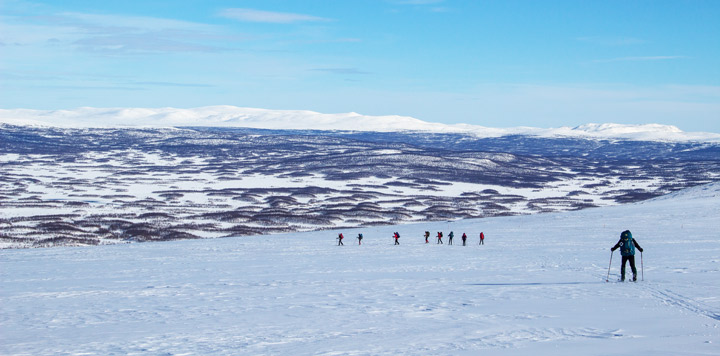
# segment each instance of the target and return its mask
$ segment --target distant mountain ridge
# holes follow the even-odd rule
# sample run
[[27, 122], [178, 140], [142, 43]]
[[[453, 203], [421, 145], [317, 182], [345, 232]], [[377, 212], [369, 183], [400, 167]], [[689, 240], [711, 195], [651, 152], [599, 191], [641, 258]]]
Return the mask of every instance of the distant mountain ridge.
[[620, 139], [642, 141], [658, 141], [681, 142], [691, 141], [720, 143], [720, 134], [703, 132], [685, 132], [674, 126], [657, 124], [630, 125], [607, 123], [593, 123], [572, 127], [548, 128], [523, 127], [505, 128], [494, 128], [465, 124], [446, 124], [426, 122], [412, 117], [392, 115], [386, 116], [371, 116], [352, 113], [327, 114], [303, 110], [275, 110], [229, 106], [208, 106], [188, 109], [172, 108], [99, 108], [85, 107], [67, 110], [0, 109], [0, 123], [25, 126], [30, 125], [79, 128], [84, 127], [100, 128], [107, 127], [242, 127], [262, 129], [395, 132], [410, 131], [441, 133], [459, 133], [482, 137], [498, 137], [518, 135], [542, 137], [566, 137], [596, 139]]

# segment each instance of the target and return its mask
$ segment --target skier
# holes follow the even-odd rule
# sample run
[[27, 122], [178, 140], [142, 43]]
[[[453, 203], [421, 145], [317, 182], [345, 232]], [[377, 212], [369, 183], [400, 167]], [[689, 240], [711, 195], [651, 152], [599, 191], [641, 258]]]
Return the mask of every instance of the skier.
[[467, 236], [466, 233], [463, 233], [462, 238], [463, 246], [467, 246], [466, 245]]
[[451, 231], [448, 236], [448, 245], [452, 245], [453, 237], [454, 237], [454, 233], [455, 232]]
[[424, 234], [425, 240], [426, 245], [428, 242], [429, 244], [429, 239], [428, 241], [430, 234], [430, 232], [429, 231], [425, 231], [425, 236]]
[[621, 281], [625, 281], [625, 272], [626, 262], [629, 261], [630, 265], [633, 275], [633, 281], [637, 281], [637, 273], [634, 256], [635, 254], [635, 248], [637, 248], [642, 254], [643, 250], [633, 237], [629, 230], [626, 230], [621, 233], [620, 239], [616, 245], [611, 248], [611, 251], [615, 251], [616, 249], [620, 248], [621, 253], [622, 257], [621, 274]]
[[344, 246], [343, 242], [342, 241], [344, 237], [342, 233], [341, 232], [338, 236], [337, 241], [338, 239], [338, 246]]
[[480, 235], [480, 240], [479, 245], [484, 245], [484, 239], [485, 237], [483, 232], [481, 232]]
[[362, 233], [359, 233], [357, 238], [358, 240], [358, 244], [361, 245], [361, 240], [362, 242], [363, 237]]
[[443, 244], [442, 239], [443, 235], [442, 232], [438, 232], [437, 235], [437, 239], [438, 239], [436, 244]]
[[399, 240], [400, 236], [398, 232], [395, 232], [393, 238], [394, 236], [395, 241], [395, 245], [399, 245]]

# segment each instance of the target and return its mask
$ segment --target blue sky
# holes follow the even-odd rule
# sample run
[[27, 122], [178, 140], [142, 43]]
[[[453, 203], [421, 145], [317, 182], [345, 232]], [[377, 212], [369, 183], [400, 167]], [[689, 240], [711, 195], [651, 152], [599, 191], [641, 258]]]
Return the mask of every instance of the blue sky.
[[574, 126], [591, 122], [610, 122], [632, 124], [655, 123], [675, 125], [686, 131], [720, 131], [720, 1], [568, 1], [374, 0], [97, 1], [81, 0], [37, 1], [0, 0], [0, 108], [69, 109], [82, 106], [105, 107], [193, 107], [211, 105], [228, 105], [274, 109], [304, 109], [328, 113], [351, 112], [372, 115], [406, 115], [433, 122], [474, 124], [495, 127], [527, 126], [544, 127]]

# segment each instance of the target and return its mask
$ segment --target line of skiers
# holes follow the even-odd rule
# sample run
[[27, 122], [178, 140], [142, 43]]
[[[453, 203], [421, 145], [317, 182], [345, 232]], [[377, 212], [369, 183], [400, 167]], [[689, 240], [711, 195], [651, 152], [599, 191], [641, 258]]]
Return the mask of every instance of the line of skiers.
[[[397, 231], [393, 233], [394, 245], [400, 245], [399, 241], [400, 235]], [[344, 246], [343, 240], [344, 236], [341, 232], [337, 238], [338, 242], [338, 246]], [[437, 244], [443, 244], [442, 237], [443, 239], [443, 233], [438, 231], [437, 236]], [[454, 232], [452, 230], [448, 236], [448, 245], [452, 245], [453, 243]], [[485, 237], [483, 231], [479, 235], [479, 245], [484, 245], [484, 241]], [[428, 244], [429, 242], [430, 232], [426, 230], [424, 235], [425, 239], [425, 243]], [[463, 246], [466, 246], [468, 236], [463, 232], [462, 237]], [[363, 234], [359, 233], [357, 237], [358, 245], [362, 245]]]
[[[637, 281], [637, 269], [635, 263], [635, 249], [639, 250], [641, 254], [641, 264], [642, 262], [642, 254], [643, 250], [634, 238], [629, 230], [626, 230], [621, 233], [620, 239], [611, 249], [610, 265], [608, 269], [608, 278], [610, 273], [610, 268], [612, 264], [612, 253], [619, 248], [622, 256], [621, 269], [621, 281], [625, 281], [626, 264], [629, 262], [633, 276], [631, 281]], [[394, 231], [393, 236], [395, 245], [399, 245], [400, 234]], [[452, 230], [448, 236], [448, 246], [453, 244], [454, 233]], [[443, 244], [442, 240], [443, 236], [443, 232], [437, 232], [437, 244]], [[340, 233], [337, 238], [338, 242], [338, 246], [343, 246], [344, 235]], [[484, 241], [485, 237], [483, 232], [479, 233], [479, 245], [484, 245]], [[424, 236], [426, 245], [429, 243], [430, 231], [425, 231]], [[362, 244], [363, 234], [359, 233], [357, 238], [359, 246]], [[467, 236], [464, 232], [462, 238], [463, 246], [466, 246]]]

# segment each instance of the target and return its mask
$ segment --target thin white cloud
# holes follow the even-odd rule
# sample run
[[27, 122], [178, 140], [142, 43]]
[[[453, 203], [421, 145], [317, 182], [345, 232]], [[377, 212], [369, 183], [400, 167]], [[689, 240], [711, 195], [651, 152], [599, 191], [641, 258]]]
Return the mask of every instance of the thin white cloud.
[[200, 88], [204, 88], [215, 87], [215, 85], [206, 84], [198, 83], [184, 83], [176, 82], [154, 81], [139, 81], [135, 82], [128, 83], [134, 85], [147, 86], [170, 87], [181, 87]]
[[218, 26], [179, 20], [151, 17], [91, 14], [66, 12], [40, 17], [35, 17], [23, 22], [13, 21], [6, 17], [4, 23], [0, 23], [0, 28], [7, 38], [11, 39], [15, 42], [38, 46], [67, 47], [86, 52], [109, 54], [143, 54], [181, 52], [215, 52], [228, 50], [227, 43], [247, 40], [241, 36], [230, 33]]
[[446, 13], [451, 11], [451, 9], [447, 7], [434, 7], [430, 9], [431, 12], [438, 13]]
[[357, 68], [314, 68], [316, 69], [312, 69], [312, 71], [316, 71], [334, 74], [343, 75], [366, 75], [371, 73], [361, 70]]
[[287, 24], [303, 22], [325, 22], [332, 21], [331, 19], [304, 14], [266, 11], [260, 10], [240, 8], [231, 8], [220, 11], [219, 15], [226, 18], [242, 21], [249, 22], [268, 23]]
[[632, 37], [614, 37], [594, 36], [578, 37], [577, 39], [578, 41], [585, 42], [598, 45], [609, 46], [626, 46], [642, 44], [646, 43], [647, 41], [638, 38]]
[[216, 26], [193, 22], [164, 18], [145, 16], [134, 16], [82, 13], [69, 12], [65, 12], [47, 17], [48, 22], [57, 24], [83, 28], [87, 31], [96, 30], [101, 32], [112, 31], [126, 31], [138, 29], [153, 30], [178, 29], [187, 29], [209, 31], [216, 29]]
[[141, 33], [137, 34], [123, 34], [79, 39], [72, 44], [83, 51], [104, 53], [108, 54], [115, 53], [157, 53], [180, 52], [206, 52], [219, 51], [220, 49], [215, 47], [178, 40], [172, 36], [166, 36], [156, 33]]
[[392, 2], [396, 3], [394, 4], [405, 5], [428, 5], [437, 4], [445, 1], [443, 0], [396, 0]]
[[[452, 9], [448, 7], [444, 6], [439, 6], [445, 2], [445, 0], [385, 0], [389, 3], [393, 5], [407, 7], [422, 11], [428, 11], [432, 13], [447, 13], [452, 11]], [[398, 11], [397, 9], [392, 12]]]
[[600, 60], [593, 61], [598, 63], [613, 62], [617, 62], [630, 61], [634, 62], [647, 61], [656, 61], [671, 60], [689, 58], [686, 56], [631, 56], [627, 57], [622, 57]]

